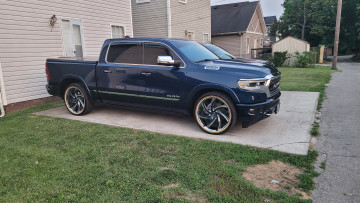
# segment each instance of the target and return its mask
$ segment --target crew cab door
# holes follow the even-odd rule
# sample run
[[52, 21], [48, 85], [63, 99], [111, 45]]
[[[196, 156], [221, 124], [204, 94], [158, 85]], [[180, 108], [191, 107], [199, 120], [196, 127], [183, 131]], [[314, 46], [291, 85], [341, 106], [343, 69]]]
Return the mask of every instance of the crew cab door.
[[140, 62], [141, 44], [135, 43], [122, 42], [120, 43], [114, 43], [109, 45], [108, 51], [105, 57], [105, 62], [98, 64], [97, 71], [97, 79], [98, 91], [100, 96], [103, 101], [108, 103], [121, 102], [131, 102], [133, 103], [138, 101], [138, 87], [137, 83], [138, 75], [138, 65]]
[[182, 61], [180, 67], [160, 65], [157, 62], [158, 56], [170, 56], [174, 59], [181, 60], [172, 49], [163, 43], [148, 42], [150, 43], [143, 43], [142, 49], [143, 53], [142, 62], [138, 69], [139, 79], [139, 103], [147, 105], [158, 106], [164, 106], [172, 108], [182, 108], [185, 102], [181, 102], [186, 98], [187, 91], [186, 84], [186, 72], [185, 65]]

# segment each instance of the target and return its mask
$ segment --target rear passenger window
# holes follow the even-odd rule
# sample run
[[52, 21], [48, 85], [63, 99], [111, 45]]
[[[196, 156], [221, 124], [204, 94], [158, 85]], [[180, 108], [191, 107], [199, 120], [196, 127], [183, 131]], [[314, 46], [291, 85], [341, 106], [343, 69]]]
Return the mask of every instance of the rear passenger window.
[[140, 58], [140, 49], [138, 44], [118, 44], [114, 45], [111, 45], [108, 52], [107, 58], [107, 62], [112, 63], [120, 63], [135, 64], [139, 64]]

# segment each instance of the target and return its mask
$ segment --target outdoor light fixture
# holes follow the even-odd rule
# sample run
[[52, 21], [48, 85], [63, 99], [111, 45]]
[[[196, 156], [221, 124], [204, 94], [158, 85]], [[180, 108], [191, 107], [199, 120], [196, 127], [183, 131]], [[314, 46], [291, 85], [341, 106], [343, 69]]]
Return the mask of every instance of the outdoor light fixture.
[[52, 27], [51, 30], [51, 32], [54, 26], [57, 21], [57, 19], [56, 15], [53, 15], [50, 19], [50, 26]]

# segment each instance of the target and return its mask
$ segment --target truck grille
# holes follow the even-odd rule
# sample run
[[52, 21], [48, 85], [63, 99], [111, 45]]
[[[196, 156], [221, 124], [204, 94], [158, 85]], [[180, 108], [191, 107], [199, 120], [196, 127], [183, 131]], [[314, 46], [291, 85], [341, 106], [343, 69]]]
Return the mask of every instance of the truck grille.
[[280, 75], [278, 76], [276, 76], [272, 77], [270, 83], [269, 88], [270, 94], [270, 98], [275, 96], [276, 95], [280, 92], [280, 79], [281, 79]]

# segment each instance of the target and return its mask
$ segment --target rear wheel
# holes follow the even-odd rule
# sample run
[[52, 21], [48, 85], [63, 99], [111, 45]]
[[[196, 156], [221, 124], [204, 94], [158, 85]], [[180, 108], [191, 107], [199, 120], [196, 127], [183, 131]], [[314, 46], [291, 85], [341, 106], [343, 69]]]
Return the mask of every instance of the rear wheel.
[[75, 115], [84, 115], [90, 112], [92, 108], [92, 104], [89, 98], [89, 96], [83, 85], [82, 85], [78, 83], [71, 83], [66, 89], [64, 95], [64, 101], [67, 108], [69, 112]]
[[194, 108], [194, 116], [200, 128], [204, 131], [211, 134], [221, 134], [225, 132], [229, 129], [235, 124], [237, 119], [237, 115], [235, 107], [233, 103], [229, 97], [222, 93], [218, 92], [210, 92], [201, 96], [197, 101]]

